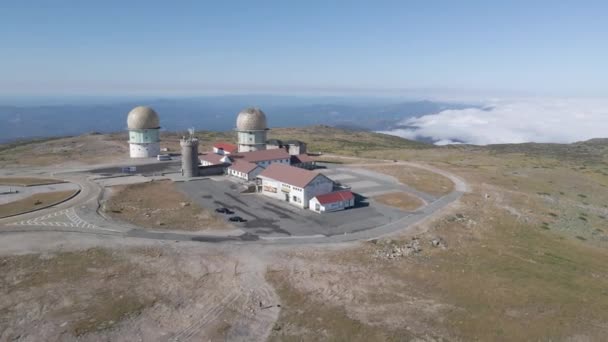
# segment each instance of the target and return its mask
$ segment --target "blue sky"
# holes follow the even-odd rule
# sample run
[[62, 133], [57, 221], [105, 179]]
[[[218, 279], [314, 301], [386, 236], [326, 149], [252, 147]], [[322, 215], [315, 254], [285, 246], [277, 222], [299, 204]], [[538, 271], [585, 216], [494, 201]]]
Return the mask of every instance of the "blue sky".
[[250, 92], [283, 93], [417, 94], [491, 96], [515, 95], [605, 97], [608, 87], [608, 3], [580, 1], [153, 1], [8, 1], [0, 1], [0, 94], [184, 94]]

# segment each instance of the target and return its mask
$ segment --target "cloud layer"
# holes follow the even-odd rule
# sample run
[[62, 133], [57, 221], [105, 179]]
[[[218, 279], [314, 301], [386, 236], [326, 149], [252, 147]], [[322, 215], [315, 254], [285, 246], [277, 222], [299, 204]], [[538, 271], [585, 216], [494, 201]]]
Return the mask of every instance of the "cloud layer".
[[567, 143], [601, 137], [608, 137], [608, 100], [548, 100], [495, 101], [488, 103], [486, 109], [471, 108], [460, 110], [448, 110], [438, 113], [404, 120], [396, 129], [382, 132], [410, 139], [431, 139], [438, 145], [463, 142], [464, 143], [482, 145], [504, 143], [545, 142]]

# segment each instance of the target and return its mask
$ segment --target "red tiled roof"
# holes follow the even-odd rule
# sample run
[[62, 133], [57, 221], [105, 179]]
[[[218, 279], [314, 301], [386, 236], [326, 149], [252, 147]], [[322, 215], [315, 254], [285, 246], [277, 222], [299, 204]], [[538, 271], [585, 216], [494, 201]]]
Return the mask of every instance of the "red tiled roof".
[[239, 158], [242, 160], [249, 162], [257, 162], [274, 160], [285, 159], [289, 159], [290, 157], [289, 153], [282, 149], [271, 149], [267, 150], [263, 150], [247, 152], [241, 152], [230, 156], [234, 158]]
[[354, 195], [351, 191], [345, 190], [343, 191], [338, 191], [322, 195], [316, 196], [316, 197], [320, 204], [325, 204], [332, 203], [340, 201], [345, 201], [354, 199]]
[[311, 157], [306, 154], [302, 154], [298, 155], [295, 155], [291, 156], [291, 163], [293, 164], [308, 163], [316, 161]]
[[199, 156], [199, 159], [202, 160], [209, 162], [215, 165], [216, 164], [222, 164], [221, 159], [225, 157], [221, 155], [220, 155], [210, 152], [207, 153]]
[[224, 142], [218, 142], [213, 145], [213, 147], [218, 149], [222, 149], [227, 152], [232, 153], [236, 152], [238, 147], [236, 145]]
[[259, 177], [268, 178], [299, 187], [303, 188], [309, 184], [315, 178], [320, 175], [326, 177], [322, 174], [291, 166], [283, 164], [274, 163], [270, 165], [263, 171], [259, 175]]
[[247, 174], [259, 167], [257, 164], [251, 163], [244, 161], [240, 160], [236, 160], [229, 168], [239, 172], [247, 173]]

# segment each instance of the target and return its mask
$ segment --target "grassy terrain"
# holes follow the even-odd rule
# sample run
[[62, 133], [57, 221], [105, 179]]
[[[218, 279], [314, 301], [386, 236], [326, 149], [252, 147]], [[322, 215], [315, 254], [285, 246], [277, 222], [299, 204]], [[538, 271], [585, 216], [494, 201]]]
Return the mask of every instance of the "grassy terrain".
[[[79, 336], [111, 327], [127, 317], [137, 314], [146, 307], [152, 304], [152, 300], [146, 294], [129, 291], [128, 283], [122, 278], [114, 278], [118, 275], [128, 275], [143, 277], [144, 273], [137, 269], [122, 257], [105, 249], [95, 248], [77, 252], [61, 252], [50, 257], [37, 254], [31, 254], [19, 256], [8, 256], [0, 258], [0, 286], [7, 297], [0, 303], [6, 307], [0, 307], [0, 322], [8, 322], [22, 310], [43, 304], [53, 299], [61, 299], [59, 303], [45, 304], [52, 309], [32, 310], [31, 317], [46, 316], [49, 321], [58, 321], [57, 326], [62, 322], [67, 322], [66, 330], [70, 335]], [[84, 287], [70, 289], [74, 283]]]
[[71, 197], [76, 194], [79, 190], [71, 190], [67, 191], [58, 191], [54, 192], [38, 193], [24, 199], [0, 205], [0, 218], [16, 215], [34, 210], [48, 207], [61, 202]]
[[[396, 331], [423, 339], [472, 340], [486, 341], [559, 340], [604, 340], [608, 320], [608, 233], [608, 142], [603, 139], [567, 145], [547, 144], [498, 145], [485, 147], [457, 146], [426, 149], [403, 149], [361, 150], [355, 155], [370, 158], [422, 161], [455, 173], [465, 179], [473, 188], [472, 194], [465, 196], [456, 211], [425, 224], [429, 231], [421, 236], [422, 252], [418, 255], [386, 261], [377, 258], [378, 245], [370, 244], [344, 251], [312, 254], [310, 258], [298, 254], [304, 268], [275, 270], [269, 279], [278, 287], [282, 299], [289, 303], [295, 301], [315, 303], [296, 308], [286, 307], [277, 324], [304, 333], [313, 340], [338, 340], [344, 325], [358, 326], [361, 334], [371, 341], [387, 340], [387, 336], [375, 335], [379, 328], [388, 335]], [[369, 168], [384, 168], [385, 172], [418, 189], [440, 195], [447, 185], [408, 169], [387, 169], [385, 164]], [[325, 315], [331, 309], [333, 319], [340, 322], [335, 329], [308, 322]], [[447, 249], [431, 247], [430, 240], [438, 236], [447, 243]], [[395, 244], [407, 244], [410, 238], [404, 237]]]
[[76, 137], [55, 138], [43, 140], [26, 141], [17, 143], [0, 145], [0, 167], [46, 166], [67, 163], [73, 163], [88, 164], [109, 162], [127, 157], [128, 153], [128, 147], [126, 141], [113, 141], [110, 136], [94, 134], [88, 134]]
[[395, 177], [400, 182], [408, 185], [420, 191], [437, 196], [441, 196], [449, 193], [453, 191], [454, 185], [450, 179], [435, 173], [414, 167], [409, 167], [401, 165], [372, 165], [365, 168]]
[[417, 209], [421, 207], [424, 203], [422, 200], [407, 193], [401, 192], [396, 192], [375, 196], [372, 198], [377, 202], [403, 210], [408, 211], [412, 211]]
[[369, 132], [352, 131], [324, 126], [313, 126], [302, 128], [278, 128], [270, 130], [269, 135], [269, 139], [293, 140], [300, 140], [308, 143], [308, 152], [315, 152], [334, 153], [352, 156], [358, 156], [367, 152], [373, 154], [373, 151], [379, 151], [387, 149], [425, 149], [431, 147], [430, 145], [379, 133]]
[[63, 180], [51, 179], [34, 178], [20, 177], [10, 177], [6, 178], [0, 178], [0, 185], [11, 186], [26, 186], [45, 185], [62, 183], [66, 183]]
[[194, 231], [212, 229], [225, 229], [231, 226], [210, 210], [201, 207], [194, 203], [185, 195], [177, 190], [171, 181], [159, 181], [154, 182], [113, 187], [114, 192], [111, 198], [105, 203], [104, 207], [107, 214], [121, 220], [146, 228], [166, 229], [189, 230]]
[[405, 330], [389, 330], [363, 323], [355, 319], [349, 317], [342, 307], [332, 305], [320, 300], [315, 300], [314, 293], [308, 293], [297, 289], [278, 272], [268, 272], [266, 278], [274, 287], [281, 299], [282, 307], [280, 316], [273, 330], [270, 341], [317, 341], [321, 340], [330, 341], [398, 341], [409, 340], [412, 336]]

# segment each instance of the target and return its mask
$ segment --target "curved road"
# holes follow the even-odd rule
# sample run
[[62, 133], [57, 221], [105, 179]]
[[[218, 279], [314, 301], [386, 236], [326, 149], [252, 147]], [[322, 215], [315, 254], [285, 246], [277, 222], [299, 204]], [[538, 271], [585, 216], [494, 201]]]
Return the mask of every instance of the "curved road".
[[468, 184], [461, 178], [447, 171], [427, 165], [403, 161], [399, 162], [386, 161], [393, 165], [400, 165], [419, 168], [433, 172], [449, 178], [454, 184], [454, 191], [436, 200], [417, 211], [388, 224], [370, 229], [342, 235], [326, 236], [321, 235], [309, 236], [275, 237], [260, 237], [247, 233], [239, 235], [222, 236], [152, 231], [112, 221], [102, 217], [99, 213], [99, 202], [103, 192], [101, 187], [96, 183], [88, 179], [87, 175], [79, 173], [63, 172], [52, 175], [63, 175], [61, 179], [78, 184], [81, 189], [80, 194], [67, 202], [42, 210], [10, 218], [0, 219], [0, 233], [35, 232], [39, 231], [54, 232], [75, 232], [79, 233], [164, 240], [210, 242], [272, 244], [305, 244], [336, 243], [376, 238], [408, 228], [437, 212], [459, 199], [462, 195], [470, 190]]

